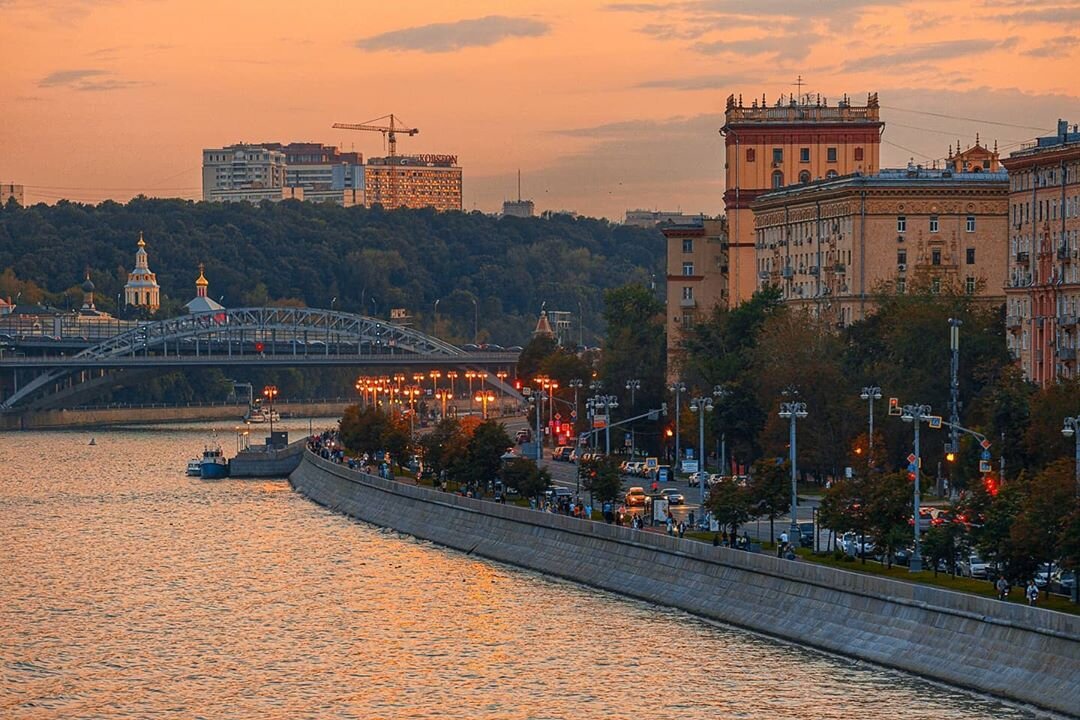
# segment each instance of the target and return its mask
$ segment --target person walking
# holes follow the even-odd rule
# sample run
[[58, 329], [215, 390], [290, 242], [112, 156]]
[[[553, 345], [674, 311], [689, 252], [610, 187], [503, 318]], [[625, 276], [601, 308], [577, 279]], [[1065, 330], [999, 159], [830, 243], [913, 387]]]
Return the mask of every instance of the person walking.
[[1029, 606], [1035, 606], [1038, 599], [1039, 590], [1034, 581], [1035, 580], [1030, 580], [1027, 586], [1025, 594], [1028, 601]]

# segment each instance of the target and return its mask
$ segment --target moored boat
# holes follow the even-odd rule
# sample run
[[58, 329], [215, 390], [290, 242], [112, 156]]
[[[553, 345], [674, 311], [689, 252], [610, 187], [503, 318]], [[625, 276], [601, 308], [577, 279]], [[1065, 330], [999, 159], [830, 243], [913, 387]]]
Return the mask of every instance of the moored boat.
[[220, 446], [214, 446], [205, 448], [200, 464], [200, 475], [202, 479], [220, 479], [228, 476], [228, 463]]
[[186, 472], [186, 476], [201, 477], [201, 467], [202, 461], [198, 458], [194, 458], [188, 461]]

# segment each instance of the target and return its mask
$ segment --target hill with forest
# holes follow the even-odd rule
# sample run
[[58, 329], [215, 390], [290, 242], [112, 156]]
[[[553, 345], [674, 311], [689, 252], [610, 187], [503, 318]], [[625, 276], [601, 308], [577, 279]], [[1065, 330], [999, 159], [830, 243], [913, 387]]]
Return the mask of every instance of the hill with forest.
[[160, 316], [177, 315], [194, 295], [199, 263], [205, 263], [210, 296], [229, 307], [280, 304], [328, 308], [388, 318], [392, 308], [405, 308], [415, 327], [459, 343], [473, 341], [474, 321], [478, 327], [476, 341], [512, 345], [526, 343], [541, 307], [584, 315], [584, 343], [596, 345], [603, 334], [603, 290], [636, 281], [648, 284], [665, 274], [665, 242], [659, 231], [616, 225], [602, 220], [558, 214], [548, 218], [500, 218], [474, 213], [333, 206], [292, 201], [254, 205], [139, 198], [126, 203], [36, 205], [24, 209], [11, 202], [0, 210], [0, 296], [21, 296], [21, 302], [47, 302], [61, 309], [79, 307], [85, 269], [91, 271], [100, 310], [125, 313], [117, 304], [133, 260], [140, 231], [145, 235], [150, 265], [163, 289]]

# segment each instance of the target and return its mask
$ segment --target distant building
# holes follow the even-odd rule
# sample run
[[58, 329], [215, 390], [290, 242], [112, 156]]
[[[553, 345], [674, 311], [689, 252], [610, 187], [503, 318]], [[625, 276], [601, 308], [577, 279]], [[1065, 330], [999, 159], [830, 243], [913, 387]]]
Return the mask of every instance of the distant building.
[[556, 338], [556, 334], [553, 329], [549, 320], [548, 315], [542, 308], [532, 335], [535, 337], [547, 337]]
[[649, 228], [667, 224], [682, 225], [700, 222], [705, 216], [701, 214], [686, 214], [681, 212], [661, 211], [655, 211], [637, 209], [633, 210], [627, 210], [625, 214], [624, 225]]
[[286, 166], [286, 155], [281, 150], [261, 145], [237, 144], [230, 147], [203, 149], [202, 177], [203, 199], [212, 202], [233, 202], [238, 201], [259, 202], [263, 200], [280, 200], [285, 186]]
[[668, 224], [660, 227], [667, 241], [667, 283], [666, 321], [669, 373], [673, 379], [678, 376], [679, 352], [683, 331], [707, 318], [716, 305], [726, 306], [728, 299], [728, 232], [726, 218], [709, 219], [700, 218], [683, 224]]
[[142, 232], [140, 232], [135, 267], [129, 274], [129, 278], [124, 287], [125, 304], [130, 307], [146, 308], [152, 314], [160, 307], [160, 287], [156, 280], [156, 275], [148, 268], [148, 257], [145, 248], [146, 244], [144, 240]]
[[369, 158], [365, 167], [365, 205], [372, 206], [378, 204], [386, 208], [404, 207], [416, 209], [430, 207], [440, 211], [462, 210], [462, 168], [457, 165], [457, 155], [402, 155], [402, 156]]
[[345, 205], [345, 191], [359, 191], [362, 195], [364, 187], [364, 174], [362, 154], [354, 152], [340, 152], [337, 147], [313, 143], [292, 143], [283, 145], [268, 143], [264, 146], [285, 153], [286, 168], [284, 185], [289, 188], [304, 188], [303, 199], [310, 202], [331, 202]]
[[868, 95], [866, 106], [853, 106], [846, 96], [832, 107], [825, 98], [803, 95], [778, 100], [774, 106], [767, 105], [764, 96], [745, 107], [741, 96], [729, 95], [721, 134], [725, 137], [725, 182], [724, 204], [730, 230], [731, 263], [728, 304], [734, 306], [748, 299], [758, 286], [755, 256], [755, 228], [751, 204], [760, 195], [783, 188], [858, 172], [868, 176], [878, 171], [881, 129], [877, 93]]
[[196, 297], [184, 305], [186, 310], [190, 313], [206, 312], [224, 310], [223, 306], [208, 296], [208, 281], [204, 274], [204, 266], [201, 262], [199, 265], [199, 275], [195, 282], [196, 288]]
[[529, 200], [519, 200], [513, 201], [504, 201], [502, 205], [502, 216], [519, 217], [524, 218], [533, 217], [535, 213], [535, 207], [533, 201]]
[[[751, 205], [755, 234], [756, 287], [774, 286], [780, 288], [784, 302], [808, 308], [839, 328], [863, 319], [874, 310], [873, 294], [881, 290], [902, 293], [918, 284], [934, 292], [949, 289], [999, 303], [1004, 299], [1002, 287], [1006, 272], [1006, 257], [1008, 176], [1003, 170], [987, 171], [981, 161], [966, 172], [909, 165], [902, 169], [887, 169], [872, 175], [855, 174], [784, 188], [758, 196]], [[986, 167], [998, 167], [997, 153], [988, 153]], [[977, 146], [968, 151], [971, 157], [983, 157], [985, 149]]]
[[6, 205], [13, 198], [20, 206], [24, 206], [24, 186], [13, 184], [0, 184], [0, 206]]
[[1044, 387], [1059, 379], [1080, 377], [1076, 355], [1080, 346], [1080, 145], [1080, 127], [1059, 119], [1055, 136], [1042, 137], [1003, 160], [1009, 174], [1008, 265], [1005, 290], [1006, 304], [1007, 345], [1028, 379]]

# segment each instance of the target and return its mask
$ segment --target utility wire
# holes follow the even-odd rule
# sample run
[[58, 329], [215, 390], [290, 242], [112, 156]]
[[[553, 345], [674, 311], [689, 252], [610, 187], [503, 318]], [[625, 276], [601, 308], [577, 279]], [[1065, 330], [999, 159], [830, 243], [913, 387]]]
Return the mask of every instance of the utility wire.
[[1001, 122], [946, 114], [891, 106], [881, 105], [883, 109], [893, 110], [935, 117], [957, 120], [1021, 129], [1034, 130], [1041, 132], [1052, 132], [1052, 129]]

